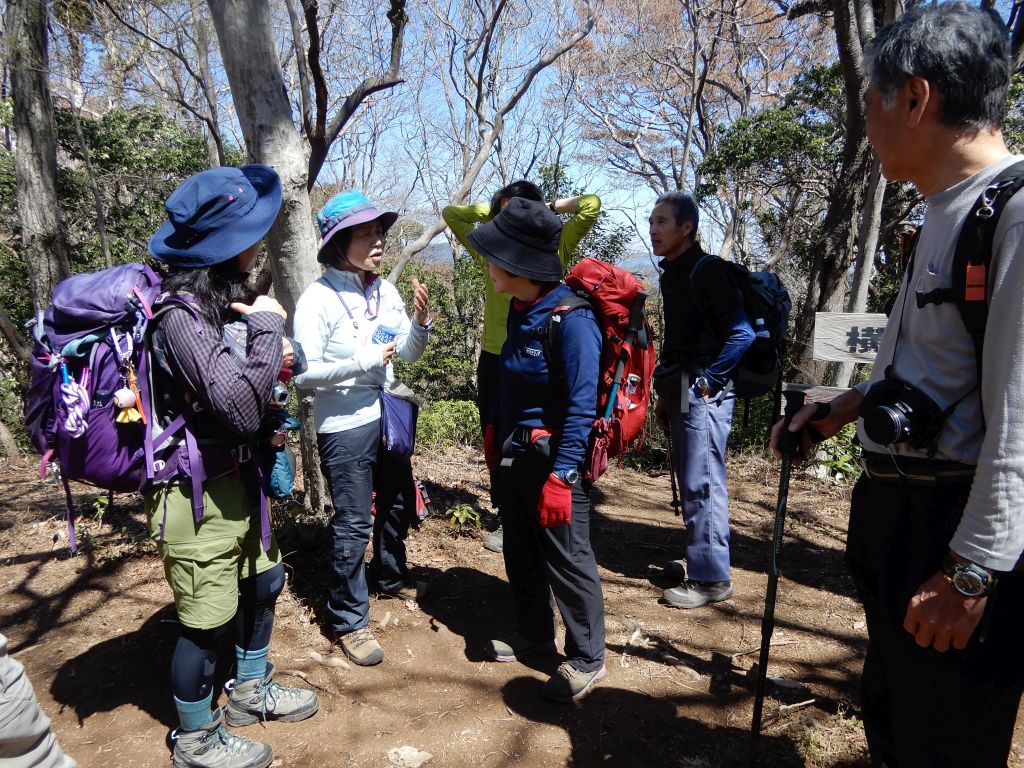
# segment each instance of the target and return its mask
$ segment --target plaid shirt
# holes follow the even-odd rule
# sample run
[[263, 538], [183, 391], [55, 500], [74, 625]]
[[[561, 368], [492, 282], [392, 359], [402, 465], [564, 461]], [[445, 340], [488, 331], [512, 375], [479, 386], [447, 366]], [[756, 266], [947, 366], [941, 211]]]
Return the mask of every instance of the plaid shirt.
[[[187, 393], [204, 408], [196, 421], [207, 436], [218, 436], [223, 425], [239, 436], [250, 437], [257, 433], [270, 397], [272, 387], [281, 368], [283, 355], [282, 342], [284, 320], [274, 312], [258, 312], [249, 316], [245, 361], [239, 360], [222, 340], [221, 330], [201, 319], [199, 329], [195, 320], [187, 310], [174, 307], [160, 319], [157, 333], [161, 334], [175, 390]], [[184, 406], [183, 398], [171, 397], [170, 388], [163, 386], [162, 390], [168, 394], [170, 410]], [[212, 424], [204, 415], [212, 416], [219, 424]]]

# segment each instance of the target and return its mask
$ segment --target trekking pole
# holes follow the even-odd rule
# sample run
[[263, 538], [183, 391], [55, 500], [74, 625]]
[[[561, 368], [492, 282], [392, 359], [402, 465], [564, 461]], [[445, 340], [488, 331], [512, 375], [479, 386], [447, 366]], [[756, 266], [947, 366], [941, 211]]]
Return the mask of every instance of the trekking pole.
[[757, 750], [760, 732], [770, 644], [774, 628], [774, 615], [779, 574], [779, 558], [782, 542], [792, 460], [799, 452], [799, 433], [790, 433], [787, 428], [793, 417], [804, 405], [805, 392], [785, 391], [784, 425], [778, 440], [778, 447], [782, 455], [782, 461], [774, 527], [764, 611], [761, 627], [761, 643], [755, 687], [754, 706], [751, 730], [750, 767], [757, 764]]
[[[644, 322], [645, 318], [644, 305], [650, 294], [645, 291], [637, 291], [632, 304], [624, 341], [627, 346], [636, 342], [640, 334], [644, 329]], [[624, 345], [617, 362], [611, 389], [603, 416], [604, 419], [610, 419], [617, 393], [629, 354], [628, 349]]]
[[681, 515], [681, 503], [678, 495], [676, 475], [676, 459], [673, 447], [671, 432], [667, 430], [666, 434], [668, 447], [669, 459], [670, 479], [672, 495], [671, 506], [676, 516]]

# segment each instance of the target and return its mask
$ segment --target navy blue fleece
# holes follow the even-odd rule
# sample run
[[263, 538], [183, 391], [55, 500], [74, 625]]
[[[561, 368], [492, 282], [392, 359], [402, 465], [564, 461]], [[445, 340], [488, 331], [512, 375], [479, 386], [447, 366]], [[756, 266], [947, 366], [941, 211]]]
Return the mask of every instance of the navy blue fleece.
[[545, 428], [562, 435], [554, 451], [553, 471], [579, 470], [586, 453], [587, 445], [597, 408], [597, 393], [602, 339], [594, 313], [588, 309], [576, 309], [562, 318], [559, 342], [551, 352], [561, 354], [562, 375], [551, 378], [544, 349], [552, 312], [572, 293], [565, 284], [560, 284], [528, 307], [514, 300], [509, 311], [508, 335], [502, 349], [497, 419], [499, 446], [516, 427]]

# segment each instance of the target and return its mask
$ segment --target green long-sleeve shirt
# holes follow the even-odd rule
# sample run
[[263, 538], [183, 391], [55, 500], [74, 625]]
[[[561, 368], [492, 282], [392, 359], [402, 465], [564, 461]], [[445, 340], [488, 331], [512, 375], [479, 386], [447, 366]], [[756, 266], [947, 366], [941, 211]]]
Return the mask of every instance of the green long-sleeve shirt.
[[[500, 353], [507, 334], [507, 320], [511, 296], [495, 292], [493, 281], [485, 279], [484, 329], [481, 344], [482, 350], [496, 355]], [[565, 222], [561, 235], [558, 254], [564, 268], [579, 243], [592, 228], [600, 211], [601, 201], [596, 195], [584, 195], [579, 198], [576, 213]], [[462, 206], [447, 206], [442, 213], [442, 217], [458, 240], [481, 266], [485, 267], [485, 259], [471, 247], [466, 236], [479, 224], [490, 220], [488, 203]]]

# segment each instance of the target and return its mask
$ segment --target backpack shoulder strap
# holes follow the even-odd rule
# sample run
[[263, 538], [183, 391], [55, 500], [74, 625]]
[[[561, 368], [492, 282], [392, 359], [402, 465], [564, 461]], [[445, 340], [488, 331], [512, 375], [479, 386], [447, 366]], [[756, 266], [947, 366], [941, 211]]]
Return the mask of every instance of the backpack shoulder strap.
[[988, 314], [987, 273], [991, 260], [994, 235], [1003, 210], [1010, 199], [1024, 184], [1024, 160], [1003, 169], [981, 193], [969, 212], [958, 237], [952, 265], [952, 299], [957, 305], [962, 319], [974, 345], [978, 385], [981, 381], [983, 343]]
[[692, 281], [700, 269], [712, 259], [717, 258], [715, 255], [704, 252], [700, 258], [693, 265], [689, 274], [689, 279]]
[[560, 332], [562, 320], [573, 311], [584, 308], [593, 310], [593, 306], [589, 299], [577, 293], [566, 296], [565, 300], [553, 309], [550, 321], [547, 326], [547, 333], [542, 341], [550, 369], [553, 361], [560, 361], [560, 354], [553, 354], [560, 349]]

